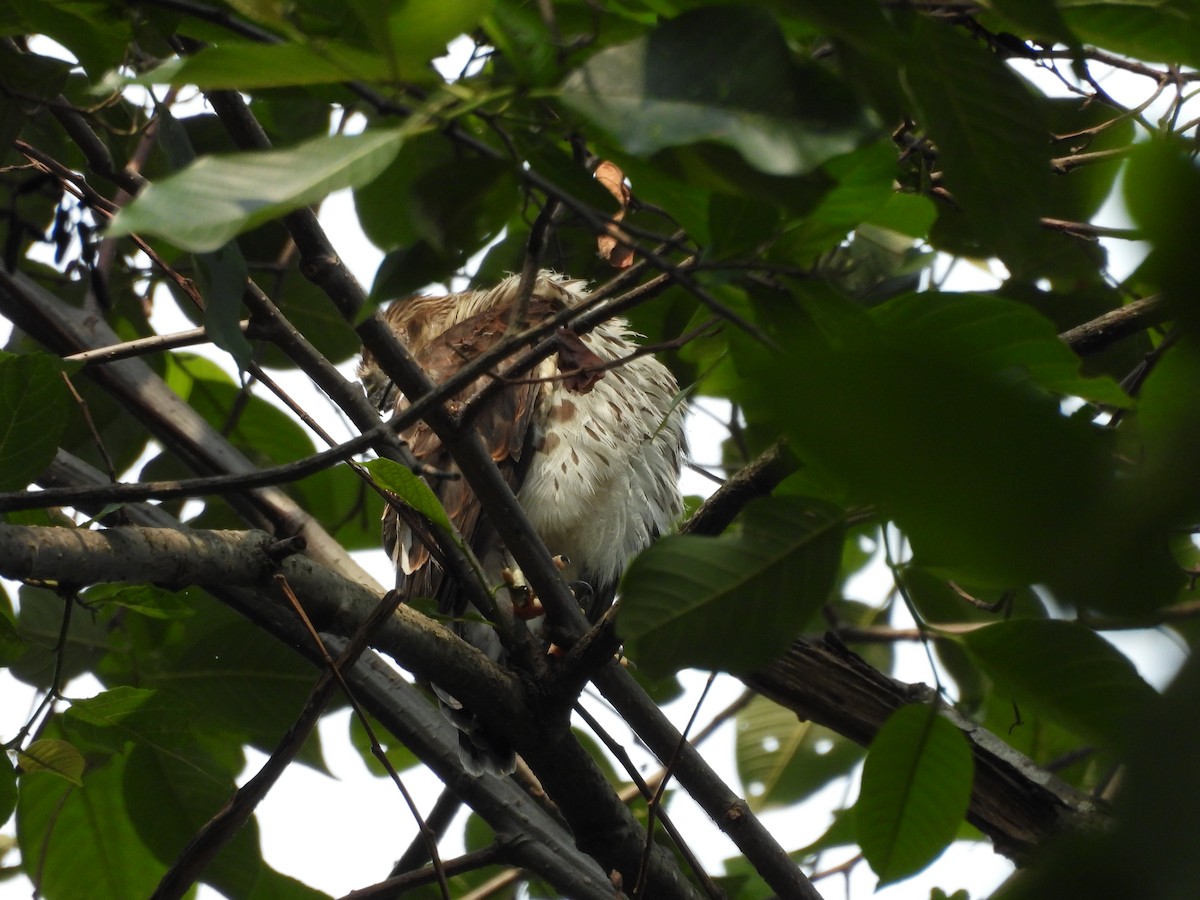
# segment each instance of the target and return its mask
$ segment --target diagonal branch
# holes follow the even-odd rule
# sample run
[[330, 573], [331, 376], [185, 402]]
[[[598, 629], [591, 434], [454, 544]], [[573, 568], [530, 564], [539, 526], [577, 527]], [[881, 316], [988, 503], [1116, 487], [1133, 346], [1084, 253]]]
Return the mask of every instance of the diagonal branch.
[[[92, 368], [86, 372], [194, 470], [202, 474], [257, 472], [256, 467], [175, 393], [141, 359], [127, 359]], [[23, 273], [0, 271], [0, 312], [53, 351], [64, 356], [94, 347], [119, 343], [119, 338], [104, 322], [82, 310], [67, 305]], [[305, 539], [309, 554], [358, 581], [369, 584], [374, 581], [312, 517], [281, 490], [263, 487], [234, 499], [251, 522], [272, 529], [282, 536], [299, 535]]]
[[[996, 850], [1020, 862], [1027, 862], [1036, 848], [1051, 836], [1074, 828], [1103, 828], [1110, 820], [1106, 809], [1096, 801], [1046, 771], [994, 735], [949, 708], [942, 713], [962, 731], [972, 747], [975, 760], [975, 778], [968, 819], [990, 837]], [[742, 679], [746, 684], [805, 719], [821, 724], [866, 747], [894, 711], [905, 704], [937, 702], [934, 690], [922, 684], [908, 685], [879, 672], [829, 635], [823, 640], [798, 639], [783, 657]]]

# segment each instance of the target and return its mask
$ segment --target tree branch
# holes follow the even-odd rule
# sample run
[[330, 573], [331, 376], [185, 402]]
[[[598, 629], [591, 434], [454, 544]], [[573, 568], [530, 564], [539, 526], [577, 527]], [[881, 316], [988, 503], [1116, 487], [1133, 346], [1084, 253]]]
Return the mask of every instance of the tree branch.
[[[1111, 821], [1105, 808], [1088, 796], [1055, 777], [990, 733], [951, 709], [944, 709], [942, 714], [965, 733], [975, 759], [975, 778], [968, 819], [992, 839], [995, 849], [1021, 863], [1029, 861], [1035, 849], [1048, 838], [1069, 829], [1103, 827]], [[935, 691], [923, 684], [909, 685], [882, 674], [830, 636], [822, 640], [798, 639], [782, 658], [741, 679], [749, 686], [805, 719], [826, 726], [866, 747], [894, 711], [905, 704], [937, 702]]]
[[[198, 473], [254, 473], [258, 469], [195, 411], [178, 397], [147, 364], [138, 359], [127, 359], [88, 369], [86, 373]], [[92, 348], [120, 343], [120, 339], [102, 320], [64, 303], [21, 272], [0, 272], [0, 311], [47, 347], [64, 356]], [[311, 516], [283, 492], [273, 488], [264, 488], [246, 493], [239, 503], [251, 522], [270, 527], [281, 536], [298, 535], [304, 537], [309, 554], [350, 577], [367, 585], [375, 581]]]
[[[531, 802], [512, 780], [470, 778], [460, 770], [457, 733], [415, 688], [370, 651], [346, 677], [368, 710], [499, 833], [522, 834], [528, 838], [511, 847], [512, 862], [537, 873], [566, 896], [612, 900], [612, 885], [593, 860], [576, 850], [572, 839], [554, 819]], [[315, 665], [322, 664], [299, 622], [283, 603], [267, 599], [270, 595], [253, 588], [234, 586], [223, 581], [209, 586], [208, 591], [257, 626], [299, 652]], [[347, 630], [378, 597], [359, 585], [348, 585], [348, 599], [321, 589], [318, 597], [306, 597], [305, 602], [314, 611], [328, 598], [334, 609], [319, 608], [318, 622], [330, 626], [340, 622]], [[102, 473], [61, 451], [44, 477], [45, 481], [83, 485], [104, 482]], [[179, 522], [157, 506], [132, 504], [123, 508], [120, 515], [146, 527], [181, 529]], [[327, 632], [324, 642], [337, 653], [345, 646], [345, 640]], [[336, 607], [347, 599], [354, 607], [339, 613]], [[470, 663], [469, 659], [453, 661], [453, 666]], [[425, 621], [428, 627], [438, 629], [438, 625]], [[333, 583], [348, 584], [335, 578]]]
[[1058, 337], [1074, 351], [1082, 356], [1100, 352], [1120, 340], [1167, 320], [1168, 312], [1158, 295], [1153, 295], [1129, 303], [1103, 314], [1092, 320], [1063, 332]]

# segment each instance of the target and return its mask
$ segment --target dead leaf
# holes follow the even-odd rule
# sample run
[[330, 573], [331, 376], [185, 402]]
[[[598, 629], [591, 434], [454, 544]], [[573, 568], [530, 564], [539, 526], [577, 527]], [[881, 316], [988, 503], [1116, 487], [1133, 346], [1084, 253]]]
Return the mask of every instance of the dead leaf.
[[612, 222], [608, 224], [605, 234], [598, 236], [597, 241], [599, 255], [615, 268], [622, 269], [631, 266], [633, 258], [633, 250], [628, 244], [620, 242], [622, 237], [628, 238], [616, 224], [623, 219], [631, 195], [621, 168], [606, 160], [600, 162], [595, 171], [594, 176], [621, 204], [621, 210], [614, 214]]

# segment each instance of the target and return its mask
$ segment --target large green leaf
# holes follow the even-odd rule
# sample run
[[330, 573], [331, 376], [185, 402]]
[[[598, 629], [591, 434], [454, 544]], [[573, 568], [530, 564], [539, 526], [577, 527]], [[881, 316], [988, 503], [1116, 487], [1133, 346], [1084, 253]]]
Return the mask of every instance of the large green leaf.
[[[1070, 564], [1071, 550], [1101, 526], [1092, 514], [1110, 479], [1108, 452], [1101, 433], [1085, 422], [1062, 416], [1058, 399], [1032, 386], [1008, 365], [998, 369], [994, 360], [962, 344], [935, 319], [911, 322], [901, 333], [805, 285], [796, 285], [803, 311], [778, 304], [763, 308], [783, 352], [772, 353], [736, 335], [732, 345], [742, 378], [741, 395], [750, 423], [785, 429], [802, 461], [841, 486], [850, 500], [876, 504], [911, 537], [918, 560], [954, 572], [954, 578], [1006, 586], [1046, 580]], [[982, 303], [974, 314], [990, 320], [993, 307]]]
[[677, 536], [664, 539], [636, 558], [624, 575], [619, 630], [629, 643], [628, 656], [652, 676], [667, 675], [687, 666], [743, 671], [765, 663], [782, 653], [828, 596], [835, 582], [840, 559], [844, 523], [841, 511], [825, 504], [793, 498], [757, 500], [746, 508], [739, 531], [716, 538]]
[[913, 53], [906, 68], [906, 83], [920, 111], [920, 123], [937, 145], [938, 162], [948, 188], [989, 251], [1000, 254], [1015, 274], [1032, 268], [1040, 257], [1041, 232], [1038, 221], [1049, 187], [1050, 176], [1048, 131], [1043, 110], [1033, 94], [1013, 71], [982, 45], [957, 32], [952, 26], [917, 16], [912, 38], [921, 51]]
[[1200, 659], [1192, 655], [1151, 714], [1137, 720], [1134, 740], [1120, 773], [1121, 788], [1115, 798], [1111, 828], [1093, 829], [1060, 836], [1030, 872], [1002, 892], [1003, 900], [1041, 900], [1052, 897], [1144, 897], [1159, 900], [1191, 900], [1200, 879], [1200, 857], [1191, 852], [1200, 829], [1200, 808], [1193, 800], [1200, 792], [1200, 769], [1195, 764], [1195, 749], [1200, 740], [1200, 719], [1195, 714], [1200, 705]]
[[368, 131], [361, 134], [319, 137], [288, 149], [201, 157], [195, 164], [150, 186], [112, 220], [108, 233], [113, 236], [135, 233], [159, 235], [179, 247], [195, 251], [214, 251], [240, 232], [318, 200], [334, 190], [367, 184], [380, 174], [397, 153], [405, 137], [405, 128]]
[[323, 470], [296, 483], [292, 487], [305, 510], [315, 517], [332, 536], [348, 550], [378, 549], [380, 541], [379, 498], [350, 467], [339, 466]]
[[[301, 275], [298, 264], [282, 274], [278, 282], [278, 292], [273, 299], [290, 322], [329, 362], [342, 363], [354, 356], [361, 349], [361, 341], [320, 288]], [[260, 349], [258, 359], [265, 367], [295, 369], [296, 363], [272, 343], [266, 343]]]
[[53, 460], [67, 420], [70, 402], [61, 374], [62, 364], [52, 357], [42, 354], [15, 355], [0, 352], [0, 490], [22, 490]]
[[98, 80], [107, 71], [124, 63], [132, 33], [130, 18], [117, 14], [109, 4], [95, 0], [76, 0], [72, 2], [46, 2], [42, 0], [11, 0], [8, 4], [19, 17], [29, 33], [47, 36], [66, 48], [76, 57], [92, 79]]
[[22, 778], [17, 811], [17, 837], [24, 861], [36, 861], [36, 880], [41, 896], [51, 900], [75, 900], [83, 897], [114, 898], [150, 897], [165, 868], [145, 846], [130, 820], [125, 803], [122, 786], [127, 763], [124, 757], [116, 756], [85, 774], [83, 788], [37, 772]]
[[[400, 772], [419, 764], [420, 760], [404, 743], [396, 739], [380, 722], [371, 717], [370, 722], [372, 730], [390, 764], [395, 771]], [[376, 755], [369, 734], [357, 714], [349, 718], [349, 741], [369, 772], [376, 777], [385, 777], [389, 774]]]
[[910, 705], [897, 710], [875, 737], [865, 763], [856, 814], [858, 837], [864, 856], [885, 885], [920, 871], [937, 857], [954, 838], [968, 807], [973, 779], [973, 760], [969, 746], [962, 733], [932, 706]]
[[[269, 753], [301, 710], [317, 677], [316, 672], [289, 647], [277, 641], [265, 640], [258, 629], [212, 601], [198, 606], [196, 615], [181, 623], [171, 623], [165, 635], [158, 622], [137, 617], [147, 635], [159, 635], [154, 651], [138, 658], [136, 674], [140, 686], [153, 688], [193, 710], [201, 731], [217, 740], [235, 739], [236, 745], [249, 743]], [[319, 767], [323, 766], [315, 733], [301, 760]], [[137, 640], [140, 646], [152, 643], [145, 635]]]
[[57, 673], [61, 679], [60, 686], [83, 672], [94, 671], [97, 664], [117, 642], [110, 626], [111, 612], [87, 610], [77, 605], [71, 612], [71, 619], [64, 638], [62, 625], [66, 604], [75, 602], [46, 589], [26, 585], [21, 587], [17, 630], [28, 649], [10, 665], [10, 672], [19, 680], [44, 690], [50, 688]]
[[893, 185], [897, 175], [896, 151], [890, 144], [876, 143], [846, 155], [830, 160], [821, 169], [837, 183], [824, 195], [816, 206], [786, 235], [781, 247], [796, 264], [810, 265], [818, 254], [840, 243], [850, 231], [883, 209], [893, 195]]
[[747, 787], [752, 808], [757, 811], [795, 803], [809, 796], [833, 779], [845, 775], [863, 756], [864, 750], [830, 730], [811, 722], [800, 720], [796, 713], [758, 695], [737, 716], [737, 733], [735, 749], [739, 779]]
[[86, 700], [73, 702], [64, 719], [64, 729], [79, 742], [121, 753], [131, 744], [170, 758], [177, 768], [191, 770], [190, 778], [206, 780], [212, 784], [224, 786], [237, 774], [238, 768], [222, 766], [206, 750], [193, 731], [194, 711], [176, 697], [151, 690], [119, 686]]
[[[130, 81], [144, 85], [169, 84], [180, 86], [194, 85], [203, 89], [241, 89], [334, 83], [356, 80], [382, 80], [396, 75], [385, 57], [356, 48], [326, 41], [318, 45], [294, 44], [265, 44], [257, 42], [229, 42], [221, 45], [208, 47], [193, 55], [169, 61]], [[419, 74], [421, 70], [409, 64], [408, 75]]]
[[28, 52], [20, 52], [12, 43], [0, 47], [0, 79], [7, 88], [4, 96], [0, 97], [0, 146], [8, 153], [13, 141], [29, 121], [29, 101], [33, 98], [43, 98], [49, 100], [58, 96], [66, 80], [70, 64], [62, 60], [47, 57]]
[[1194, 251], [1186, 236], [1200, 226], [1200, 169], [1186, 141], [1162, 140], [1143, 144], [1132, 154], [1124, 179], [1124, 196], [1132, 217], [1143, 229], [1152, 246], [1152, 253], [1138, 274], [1159, 288], [1175, 314], [1186, 319], [1194, 329], [1200, 322], [1200, 316], [1194, 302]]
[[997, 373], [1024, 371], [1037, 384], [1061, 396], [1077, 396], [1096, 403], [1122, 408], [1128, 408], [1133, 402], [1116, 382], [1106, 377], [1090, 378], [1080, 375], [1081, 361], [1058, 337], [1051, 322], [1028, 306], [991, 295], [926, 292], [900, 296], [873, 310], [872, 314], [883, 331], [901, 342], [910, 336], [940, 337], [953, 342], [963, 352], [973, 357], [979, 365]]
[[186, 353], [169, 355], [165, 376], [169, 385], [214, 427], [220, 429], [236, 447], [244, 452], [254, 461], [265, 465], [293, 461], [314, 453], [313, 442], [306, 431], [287, 413], [257, 395], [244, 396], [228, 375], [209, 359]]
[[1111, 750], [1119, 750], [1135, 738], [1127, 730], [1137, 717], [1145, 715], [1159, 695], [1143, 680], [1127, 657], [1087, 627], [1057, 620], [1015, 620], [991, 625], [962, 637], [962, 643], [983, 668], [1016, 703], [1029, 706], [1084, 738]]
[[399, 4], [391, 0], [352, 0], [349, 4], [361, 21], [369, 37], [386, 57], [392, 68], [393, 78], [411, 81], [433, 80], [436, 76], [429, 60], [445, 54], [447, 44], [458, 36], [470, 33], [492, 7], [494, 0], [407, 0]]
[[714, 141], [736, 148], [752, 165], [772, 174], [793, 174], [813, 168], [828, 158], [849, 151], [870, 133], [854, 96], [817, 65], [797, 66], [772, 16], [761, 8], [728, 6], [696, 9], [663, 23], [644, 37], [599, 51], [562, 82], [561, 99], [616, 137], [628, 152], [646, 156], [664, 148], [702, 141]]
[[1048, 3], [1043, 0], [993, 0], [992, 5], [997, 12], [1022, 31], [1023, 36], [1037, 38], [1048, 44], [1062, 43], [1078, 50], [1079, 40], [1070, 31], [1056, 3]]
[[408, 215], [418, 235], [445, 257], [464, 257], [481, 248], [503, 228], [518, 205], [519, 196], [510, 163], [498, 160], [468, 158], [445, 163], [432, 168], [414, 180], [408, 199]]
[[1200, 67], [1200, 20], [1193, 0], [1157, 0], [1153, 2], [1092, 2], [1073, 0], [1061, 4], [1063, 16], [1072, 30], [1082, 40], [1144, 61], [1183, 64]]
[[16, 807], [18, 796], [16, 770], [9, 761], [6, 759], [0, 762], [0, 823], [7, 823]]

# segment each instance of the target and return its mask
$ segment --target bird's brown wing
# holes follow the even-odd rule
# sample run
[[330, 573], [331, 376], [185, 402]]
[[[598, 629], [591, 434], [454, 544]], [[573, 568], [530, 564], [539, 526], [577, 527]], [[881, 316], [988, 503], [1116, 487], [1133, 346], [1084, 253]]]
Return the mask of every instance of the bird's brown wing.
[[[524, 469], [522, 463], [535, 436], [534, 419], [540, 385], [534, 382], [512, 383], [495, 393], [473, 420], [473, 426], [512, 489], [518, 490]], [[481, 506], [465, 479], [437, 476], [460, 473], [448, 450], [426, 422], [420, 422], [401, 433], [417, 460], [435, 472], [427, 480], [466, 542], [481, 560], [496, 552], [497, 539], [492, 528], [481, 519]], [[460, 322], [433, 339], [415, 357], [434, 383], [439, 385], [504, 338], [512, 308], [503, 304]], [[384, 544], [397, 563], [398, 583], [411, 597], [438, 597], [446, 613], [461, 614], [461, 604], [441, 590], [442, 568], [419, 538], [411, 516], [400, 516], [390, 508], [384, 520]], [[450, 399], [449, 406], [455, 414], [494, 380], [486, 373]], [[537, 323], [562, 307], [555, 301], [534, 297], [530, 303], [527, 320]], [[397, 413], [409, 405], [403, 396], [397, 403]]]

